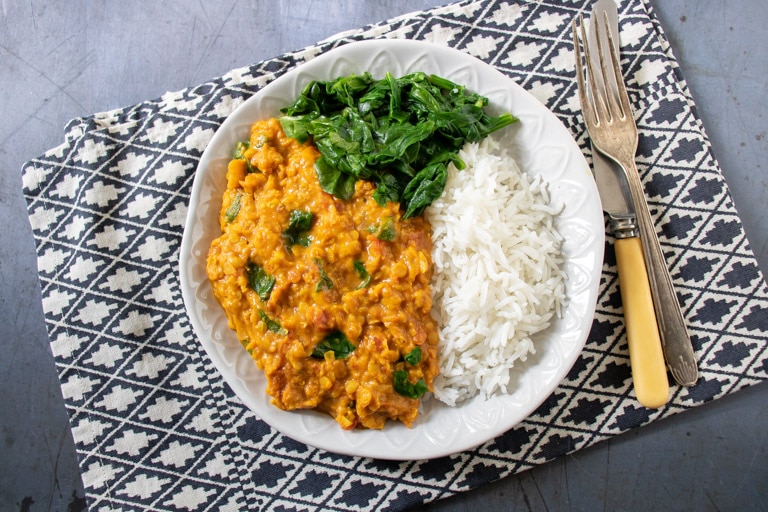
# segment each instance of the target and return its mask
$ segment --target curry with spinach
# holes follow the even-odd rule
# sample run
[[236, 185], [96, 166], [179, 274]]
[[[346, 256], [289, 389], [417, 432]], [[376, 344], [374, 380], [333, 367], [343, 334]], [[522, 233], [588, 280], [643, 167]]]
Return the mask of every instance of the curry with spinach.
[[276, 118], [253, 124], [249, 141], [239, 145], [227, 169], [227, 184], [219, 217], [222, 235], [211, 244], [206, 269], [215, 295], [225, 311], [231, 327], [267, 378], [267, 391], [274, 405], [284, 410], [316, 409], [330, 414], [345, 430], [359, 427], [381, 429], [389, 418], [410, 426], [417, 416], [420, 397], [430, 389], [437, 372], [437, 328], [430, 314], [431, 244], [429, 224], [420, 216], [403, 219], [399, 204], [391, 201], [382, 206], [373, 197], [374, 183], [357, 180], [352, 195], [345, 200], [322, 191], [314, 166], [320, 154], [313, 144], [287, 137]]

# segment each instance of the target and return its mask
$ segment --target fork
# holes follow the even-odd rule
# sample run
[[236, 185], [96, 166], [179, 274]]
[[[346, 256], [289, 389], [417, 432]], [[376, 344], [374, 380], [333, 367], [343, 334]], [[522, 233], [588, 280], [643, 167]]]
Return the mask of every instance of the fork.
[[[670, 274], [660, 245], [646, 200], [642, 183], [634, 159], [638, 144], [638, 134], [626, 88], [623, 82], [616, 47], [604, 12], [603, 24], [599, 19], [594, 19], [599, 68], [593, 64], [585, 31], [583, 16], [579, 16], [578, 27], [575, 18], [572, 23], [573, 38], [576, 60], [576, 73], [581, 106], [588, 132], [593, 145], [603, 154], [613, 160], [624, 170], [635, 207], [650, 284], [665, 357], [670, 372], [677, 383], [684, 386], [693, 386], [698, 379], [698, 370], [691, 342]], [[583, 42], [584, 58], [587, 70], [589, 89], [584, 74], [579, 39]], [[607, 43], [610, 57], [611, 75], [606, 61], [604, 48]]]

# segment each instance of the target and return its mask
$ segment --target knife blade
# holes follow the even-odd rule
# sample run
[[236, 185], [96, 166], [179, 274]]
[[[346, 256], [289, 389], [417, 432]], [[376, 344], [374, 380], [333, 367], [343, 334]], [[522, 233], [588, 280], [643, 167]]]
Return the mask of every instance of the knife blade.
[[[652, 283], [652, 291], [666, 365], [674, 379], [680, 386], [693, 386], [698, 381], [698, 367], [695, 354], [681, 314], [678, 309], [674, 311], [655, 297], [656, 291]], [[623, 192], [624, 198], [630, 208], [634, 211], [627, 179], [621, 167], [592, 147], [595, 180], [600, 181], [618, 180]], [[598, 0], [594, 5], [590, 20], [600, 19], [602, 24], [607, 20], [607, 26], [613, 36], [614, 46], [617, 56], [620, 48], [619, 39], [618, 13], [616, 3], [612, 0]], [[588, 42], [592, 56], [599, 56], [594, 34], [591, 28], [595, 23], [590, 23]], [[610, 61], [610, 49], [606, 44], [603, 49], [606, 60]], [[662, 272], [658, 276], [650, 275], [657, 282], [665, 277]], [[613, 78], [613, 69], [608, 66], [608, 71]], [[655, 268], [647, 268], [648, 273], [653, 273]], [[619, 206], [611, 205], [615, 212]], [[599, 62], [594, 63], [599, 67]]]
[[[601, 153], [592, 144], [593, 172], [598, 184], [603, 181], [606, 187], [617, 188], [617, 184], [621, 192], [605, 199], [609, 202], [607, 209], [608, 213], [626, 210], [626, 214], [634, 215], [634, 208], [627, 180], [624, 176], [622, 168]], [[618, 34], [618, 14], [616, 4], [611, 0], [598, 0], [593, 7], [588, 34], [588, 44], [595, 69], [599, 69], [599, 62], [597, 61], [599, 54], [594, 32], [592, 28], [597, 17], [607, 15], [608, 25], [613, 34]], [[619, 51], [619, 37], [614, 37], [613, 42], [617, 55]], [[603, 49], [606, 59], [610, 59], [610, 51], [607, 47]], [[608, 72], [613, 76], [613, 68], [607, 68]]]
[[[624, 313], [634, 388], [638, 400], [644, 407], [657, 408], [666, 404], [669, 398], [669, 386], [655, 310], [636, 220], [634, 207], [623, 170], [593, 148], [593, 172], [603, 208], [609, 219], [609, 224], [615, 238], [614, 246], [619, 276], [619, 287]], [[593, 56], [598, 54], [593, 28], [595, 19], [607, 12], [609, 21], [618, 27], [616, 5], [610, 0], [598, 0], [592, 13], [588, 41]]]

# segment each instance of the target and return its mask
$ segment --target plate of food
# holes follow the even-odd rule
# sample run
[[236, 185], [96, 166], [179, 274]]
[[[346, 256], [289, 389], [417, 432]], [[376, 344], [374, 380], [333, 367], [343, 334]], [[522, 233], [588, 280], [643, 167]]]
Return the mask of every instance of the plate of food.
[[600, 201], [586, 161], [568, 131], [550, 111], [512, 80], [476, 58], [450, 48], [409, 40], [373, 40], [347, 44], [317, 57], [277, 78], [239, 106], [221, 125], [204, 151], [194, 180], [180, 253], [180, 280], [184, 302], [195, 334], [227, 384], [258, 417], [288, 437], [315, 447], [342, 454], [394, 460], [429, 459], [471, 449], [507, 431], [528, 417], [558, 386], [579, 356], [592, 324], [602, 262], [604, 227]]

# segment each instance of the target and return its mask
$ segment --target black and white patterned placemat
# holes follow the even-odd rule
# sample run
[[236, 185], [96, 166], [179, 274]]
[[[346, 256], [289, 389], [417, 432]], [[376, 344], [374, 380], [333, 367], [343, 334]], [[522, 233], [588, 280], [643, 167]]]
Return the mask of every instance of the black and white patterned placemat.
[[588, 156], [587, 142], [576, 99], [570, 21], [580, 12], [589, 13], [590, 0], [466, 1], [376, 24], [305, 49], [232, 72], [204, 84], [123, 109], [72, 121], [66, 128], [65, 142], [23, 166], [23, 187], [35, 239], [46, 322], [79, 457], [89, 507], [93, 510], [398, 510], [460, 492], [525, 469], [666, 416], [675, 414], [768, 378], [768, 290], [754, 258], [687, 89], [659, 25], [644, 0], [626, 0], [619, 6], [624, 68], [641, 133], [638, 162], [699, 359], [702, 378], [694, 388], [674, 388], [671, 403], [656, 412], [641, 408], [633, 397], [612, 243], [608, 238], [595, 319], [586, 348], [564, 382], [532, 416], [511, 431], [477, 449], [435, 460], [397, 463], [335, 455], [300, 444], [277, 433], [243, 407], [208, 360], [188, 323], [179, 288], [177, 260], [191, 185], [199, 157], [218, 126], [235, 107], [275, 77], [327, 50], [353, 40], [382, 37], [420, 39], [458, 48], [495, 66], [537, 97], [565, 123]]

